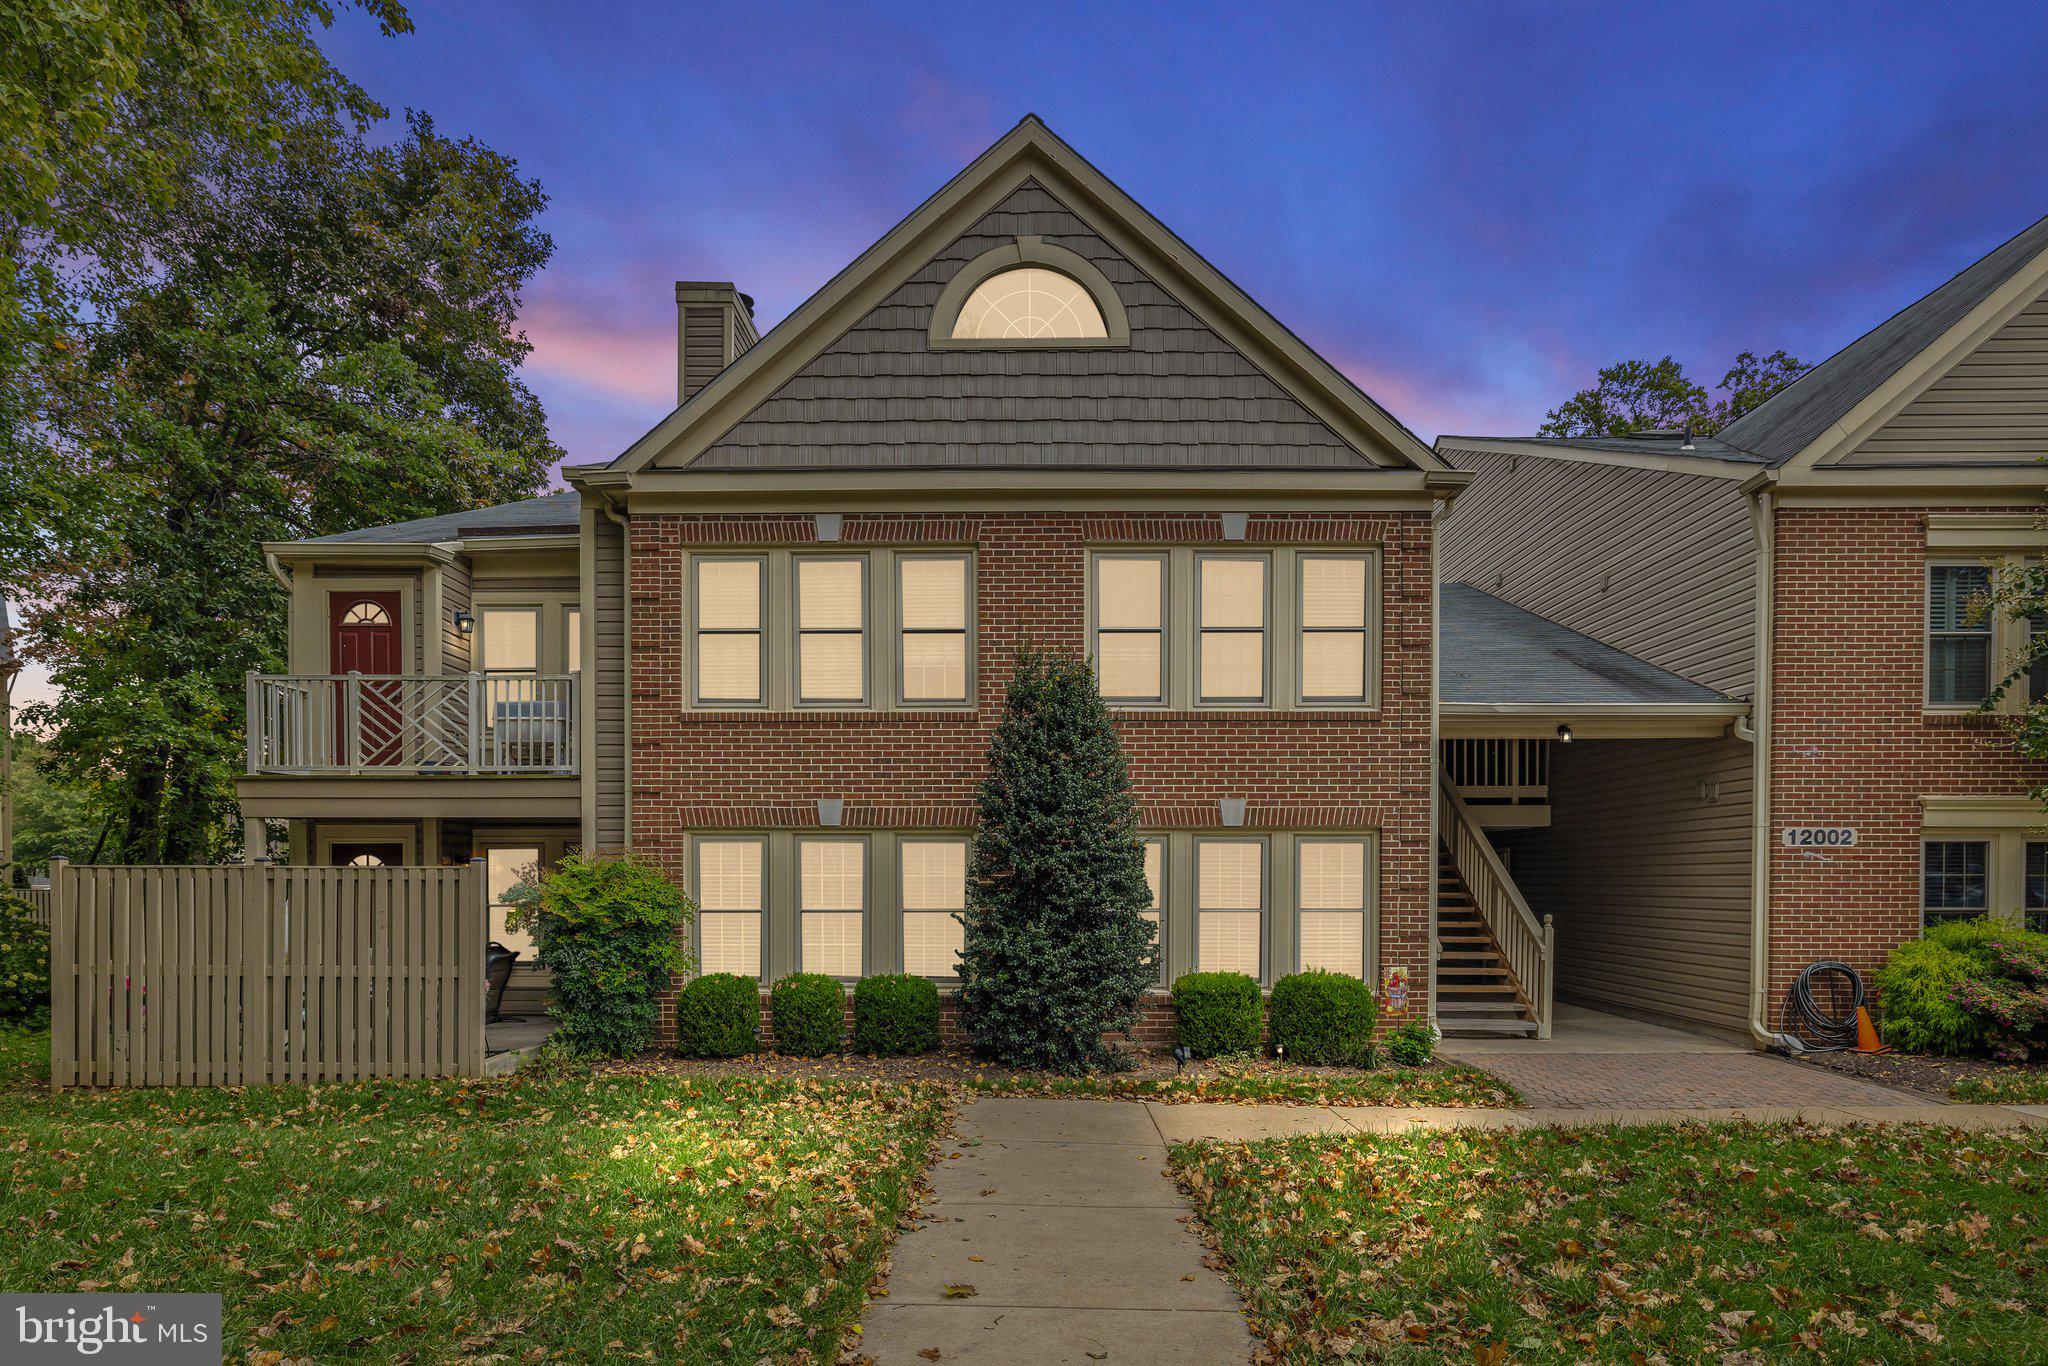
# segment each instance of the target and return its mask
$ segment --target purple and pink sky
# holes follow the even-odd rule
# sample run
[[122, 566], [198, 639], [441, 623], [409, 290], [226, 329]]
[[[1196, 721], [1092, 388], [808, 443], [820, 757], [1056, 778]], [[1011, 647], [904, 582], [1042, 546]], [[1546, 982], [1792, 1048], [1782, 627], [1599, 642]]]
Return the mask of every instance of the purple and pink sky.
[[387, 40], [359, 15], [344, 14], [323, 42], [335, 62], [396, 113], [414, 106], [512, 156], [547, 189], [555, 258], [529, 290], [522, 323], [535, 348], [525, 370], [572, 462], [608, 459], [663, 415], [674, 399], [674, 279], [731, 279], [753, 295], [765, 331], [1026, 113], [1032, 111], [1419, 434], [1527, 432], [1608, 361], [1674, 354], [1710, 383], [1744, 347], [1817, 361], [2048, 211], [2048, 15], [2039, 2], [1962, 4], [1099, 4], [549, 4], [413, 3], [417, 33]]

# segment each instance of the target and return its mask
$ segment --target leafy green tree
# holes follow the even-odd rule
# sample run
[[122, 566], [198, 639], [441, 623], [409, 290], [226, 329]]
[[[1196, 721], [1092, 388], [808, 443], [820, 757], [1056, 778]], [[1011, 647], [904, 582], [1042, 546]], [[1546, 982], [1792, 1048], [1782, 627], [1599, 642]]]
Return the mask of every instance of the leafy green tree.
[[244, 671], [282, 667], [285, 604], [264, 564], [259, 544], [506, 500], [532, 491], [557, 457], [538, 402], [514, 374], [529, 348], [514, 326], [521, 288], [548, 258], [552, 243], [532, 225], [545, 197], [509, 160], [471, 141], [448, 139], [416, 113], [400, 139], [374, 142], [364, 122], [316, 109], [298, 113], [265, 148], [217, 147], [202, 184], [152, 234], [148, 271], [74, 347], [64, 370], [42, 376], [53, 450], [69, 457], [74, 513], [40, 532], [38, 560], [18, 570], [31, 644], [50, 665], [59, 699], [27, 710], [28, 721], [53, 728], [52, 765], [66, 779], [90, 786], [112, 822], [108, 856], [129, 862], [207, 861], [230, 848]]
[[62, 856], [77, 862], [89, 861], [105, 825], [88, 789], [64, 781], [49, 771], [45, 746], [39, 737], [27, 731], [15, 732], [12, 773], [15, 831], [13, 882], [24, 886], [29, 878], [44, 873], [51, 857]]
[[1101, 1035], [1130, 1028], [1141, 991], [1158, 980], [1155, 933], [1138, 911], [1150, 901], [1126, 763], [1090, 664], [1077, 656], [1020, 651], [978, 796], [979, 829], [972, 856], [962, 959], [962, 1019], [976, 1052], [1010, 1065], [1076, 1073], [1115, 1061]]
[[1740, 354], [1721, 380], [1719, 400], [1686, 375], [1681, 364], [1668, 355], [1657, 361], [1623, 361], [1600, 369], [1595, 386], [1581, 391], [1548, 413], [1539, 435], [1557, 437], [1627, 436], [1651, 430], [1689, 429], [1699, 435], [1711, 435], [1761, 403], [1806, 369], [1781, 349], [1762, 360], [1748, 350]]
[[11, 0], [0, 6], [0, 367], [0, 572], [43, 554], [50, 528], [71, 521], [74, 535], [91, 525], [89, 495], [102, 488], [72, 478], [85, 451], [62, 438], [49, 387], [73, 365], [82, 339], [152, 275], [155, 246], [166, 223], [177, 220], [225, 153], [278, 156], [284, 128], [309, 117], [333, 117], [359, 123], [382, 115], [376, 103], [329, 65], [314, 36], [343, 7], [362, 10], [388, 35], [411, 31], [399, 0], [93, 0]]

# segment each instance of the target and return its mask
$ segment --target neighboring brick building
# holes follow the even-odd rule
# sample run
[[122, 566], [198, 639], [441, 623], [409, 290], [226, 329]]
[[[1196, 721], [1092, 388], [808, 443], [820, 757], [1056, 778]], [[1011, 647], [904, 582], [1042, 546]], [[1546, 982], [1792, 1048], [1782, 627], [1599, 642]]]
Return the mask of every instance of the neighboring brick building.
[[[1725, 744], [1731, 762], [1716, 774], [1700, 755], [1574, 752], [1573, 763], [1593, 776], [1570, 811], [1554, 775], [1552, 828], [1506, 838], [1531, 901], [1558, 914], [1564, 986], [1603, 1003], [1772, 1032], [1788, 986], [1809, 962], [1839, 957], [1867, 972], [1934, 918], [1992, 913], [2048, 927], [2048, 822], [2032, 792], [2048, 783], [2048, 767], [2019, 759], [2001, 718], [2041, 688], [2025, 678], [1987, 712], [1984, 701], [2027, 654], [2027, 626], [1970, 610], [1999, 566], [2048, 551], [2040, 514], [2048, 433], [2048, 221], [2044, 219], [1711, 437], [1672, 432], [1624, 439], [1442, 438], [1439, 451], [1479, 476], [1445, 528], [1444, 580], [1470, 579], [1517, 604], [1752, 702], [1750, 721]], [[1574, 978], [1573, 937], [1595, 958], [1605, 945], [1628, 945], [1625, 969]], [[1669, 843], [1673, 831], [1691, 832], [1694, 858], [1636, 868], [1646, 840]], [[1763, 944], [1728, 931], [1738, 903], [1769, 932]], [[1700, 993], [1721, 981], [1745, 986], [1738, 1017], [1730, 994], [1699, 1010]], [[1628, 875], [1624, 892], [1588, 897]], [[1724, 818], [1732, 798], [1746, 830]]]

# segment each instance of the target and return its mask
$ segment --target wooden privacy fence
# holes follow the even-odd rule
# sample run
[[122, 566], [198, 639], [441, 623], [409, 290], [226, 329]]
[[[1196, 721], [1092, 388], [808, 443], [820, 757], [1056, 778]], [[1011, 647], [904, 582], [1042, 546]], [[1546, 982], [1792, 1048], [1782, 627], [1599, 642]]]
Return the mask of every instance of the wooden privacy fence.
[[50, 923], [50, 912], [52, 901], [52, 889], [31, 887], [22, 894], [30, 906], [32, 919], [47, 927]]
[[52, 1086], [241, 1085], [482, 1074], [484, 1050], [485, 883], [481, 859], [461, 868], [282, 867], [273, 865], [77, 867], [51, 861]]

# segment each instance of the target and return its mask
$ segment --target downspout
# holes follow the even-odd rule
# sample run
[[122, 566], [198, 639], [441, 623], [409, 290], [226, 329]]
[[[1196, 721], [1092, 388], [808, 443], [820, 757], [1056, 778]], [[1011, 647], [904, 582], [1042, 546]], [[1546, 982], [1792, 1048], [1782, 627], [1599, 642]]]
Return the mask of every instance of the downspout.
[[1771, 765], [1773, 722], [1772, 682], [1774, 657], [1775, 507], [1775, 472], [1765, 471], [1743, 485], [1750, 498], [1750, 512], [1755, 541], [1755, 679], [1747, 725], [1738, 720], [1734, 733], [1753, 744], [1751, 976], [1752, 1011], [1748, 1027], [1759, 1046], [1796, 1053], [1805, 1051], [1798, 1039], [1773, 1029], [1769, 1022], [1771, 815]]
[[273, 578], [289, 593], [293, 590], [293, 580], [289, 573], [282, 568], [281, 562], [275, 553], [266, 551], [264, 557], [266, 567]]

